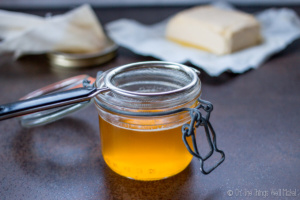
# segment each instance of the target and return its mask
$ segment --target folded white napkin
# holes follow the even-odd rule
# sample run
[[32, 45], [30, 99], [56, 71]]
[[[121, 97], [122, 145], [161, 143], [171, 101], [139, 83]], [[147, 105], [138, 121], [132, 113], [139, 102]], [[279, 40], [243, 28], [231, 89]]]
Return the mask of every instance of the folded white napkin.
[[[251, 68], [257, 68], [271, 55], [283, 49], [294, 40], [300, 37], [300, 21], [297, 15], [293, 10], [287, 9], [269, 9], [256, 15], [257, 19], [260, 21], [264, 40], [262, 44], [233, 53], [229, 55], [219, 56], [193, 48], [185, 47], [170, 41], [165, 38], [165, 30], [168, 20], [149, 26], [141, 24], [133, 20], [125, 19], [121, 19], [107, 24], [106, 28], [110, 37], [118, 44], [127, 48], [138, 54], [146, 56], [152, 56], [162, 60], [183, 63], [188, 61], [207, 72], [210, 76], [218, 76], [223, 72], [228, 70], [237, 73], [242, 73]], [[225, 5], [216, 5], [219, 6], [226, 7], [227, 10], [231, 6], [227, 4]]]
[[0, 43], [0, 54], [6, 52], [13, 52], [16, 57], [26, 54], [37, 54], [56, 51], [80, 53], [85, 52], [90, 52], [99, 51], [107, 45], [107, 38], [97, 18], [92, 9], [89, 5], [84, 5], [65, 14], [45, 18], [28, 14], [0, 10], [0, 37], [3, 39]]

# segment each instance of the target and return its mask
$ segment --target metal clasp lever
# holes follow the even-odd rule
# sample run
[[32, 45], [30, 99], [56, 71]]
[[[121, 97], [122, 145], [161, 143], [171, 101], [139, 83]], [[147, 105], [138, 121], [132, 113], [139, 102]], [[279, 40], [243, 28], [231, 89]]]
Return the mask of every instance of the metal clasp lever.
[[[210, 173], [222, 163], [225, 159], [225, 153], [221, 150], [217, 148], [216, 137], [215, 131], [214, 130], [209, 120], [210, 116], [210, 114], [213, 110], [213, 106], [210, 102], [203, 100], [199, 98], [198, 100], [200, 103], [196, 108], [190, 109], [191, 122], [192, 123], [183, 125], [182, 130], [182, 134], [183, 132], [182, 138], [186, 147], [191, 154], [197, 158], [200, 162], [200, 169], [202, 173], [206, 175]], [[198, 126], [203, 126], [206, 134], [206, 136], [210, 149], [209, 153], [206, 156], [202, 157], [199, 152], [198, 149], [197, 145], [195, 132], [195, 128], [200, 127]], [[204, 169], [204, 162], [210, 158], [213, 154], [215, 152], [221, 154], [221, 159], [213, 166], [207, 170]], [[193, 151], [192, 149], [188, 143], [187, 140], [188, 137], [192, 137]], [[205, 110], [203, 111], [207, 113], [204, 117], [200, 111], [201, 110]]]

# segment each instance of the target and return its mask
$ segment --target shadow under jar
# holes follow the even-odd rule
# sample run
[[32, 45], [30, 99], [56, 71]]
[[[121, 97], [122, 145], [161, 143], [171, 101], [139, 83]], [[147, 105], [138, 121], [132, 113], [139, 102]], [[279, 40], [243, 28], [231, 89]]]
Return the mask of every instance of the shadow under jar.
[[[158, 116], [156, 113], [166, 112], [183, 108], [194, 108], [200, 103], [196, 100], [201, 96], [201, 83], [194, 70], [183, 65], [171, 63], [162, 63], [149, 62], [147, 63], [136, 63], [127, 65], [122, 68], [117, 68], [115, 73], [105, 72], [98, 77], [95, 84], [98, 88], [107, 87], [105, 79], [108, 73], [111, 74], [109, 88], [115, 87], [115, 89], [100, 94], [94, 99], [99, 115], [99, 121], [102, 151], [103, 158], [108, 166], [117, 173], [123, 176], [137, 180], [157, 180], [166, 178], [177, 174], [186, 168], [192, 160], [192, 156], [187, 149], [182, 139], [182, 126], [191, 121], [190, 112], [180, 112], [168, 115]], [[151, 116], [135, 116], [135, 114], [140, 115], [142, 113], [151, 113]], [[187, 138], [188, 142], [191, 146], [191, 138]]]

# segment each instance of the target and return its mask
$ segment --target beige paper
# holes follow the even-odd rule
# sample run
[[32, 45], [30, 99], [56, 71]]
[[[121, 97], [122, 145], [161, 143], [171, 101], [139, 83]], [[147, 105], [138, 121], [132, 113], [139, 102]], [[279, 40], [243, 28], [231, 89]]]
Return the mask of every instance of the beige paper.
[[92, 52], [99, 51], [107, 45], [107, 38], [95, 14], [89, 5], [84, 5], [65, 14], [45, 18], [27, 14], [5, 11], [0, 9], [0, 36], [4, 39], [0, 44], [0, 54], [6, 52], [13, 52], [16, 57], [26, 54], [38, 54], [55, 51], [72, 52]]
[[182, 63], [189, 62], [205, 71], [212, 76], [217, 76], [226, 71], [230, 71], [236, 73], [242, 73], [252, 68], [257, 68], [268, 58], [273, 54], [278, 52], [284, 48], [293, 41], [300, 37], [300, 19], [294, 11], [289, 9], [268, 9], [256, 15], [257, 19], [260, 21], [263, 39], [263, 42], [259, 45], [244, 49], [228, 55], [219, 56], [194, 48], [183, 46], [166, 39], [165, 35], [165, 31], [168, 19], [153, 25], [145, 25], [130, 19], [120, 19], [109, 23], [106, 27], [109, 36], [119, 45], [129, 49], [137, 54], [145, 56], [152, 56], [161, 60]]

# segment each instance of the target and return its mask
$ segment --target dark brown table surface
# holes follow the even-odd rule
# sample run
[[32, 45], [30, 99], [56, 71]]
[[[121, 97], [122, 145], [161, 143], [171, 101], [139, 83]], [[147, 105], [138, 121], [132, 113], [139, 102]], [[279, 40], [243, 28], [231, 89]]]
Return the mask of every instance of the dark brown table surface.
[[[201, 77], [203, 92], [203, 98], [211, 101], [214, 105], [214, 109], [211, 119], [217, 133], [218, 146], [226, 152], [226, 161], [207, 177], [199, 172], [199, 164], [196, 159], [181, 173], [165, 180], [148, 182], [136, 181], [121, 177], [110, 170], [106, 165], [101, 155], [98, 123], [96, 109], [92, 106], [54, 123], [40, 127], [27, 129], [20, 126], [17, 119], [4, 120], [0, 122], [0, 200], [65, 199], [221, 199], [299, 199], [300, 189], [300, 41], [298, 40], [281, 52], [268, 59], [262, 66], [255, 70], [251, 70], [241, 75], [237, 75], [227, 72], [218, 77], [211, 77], [201, 70]], [[27, 56], [15, 61], [10, 54], [0, 55], [0, 104], [11, 102], [34, 90], [49, 84], [75, 75], [84, 74], [95, 76], [98, 71], [137, 61], [156, 60], [151, 57], [144, 57], [134, 54], [128, 50], [120, 47], [118, 57], [109, 63], [97, 67], [72, 71], [51, 68], [44, 55], [38, 56]], [[135, 19], [146, 24], [158, 22], [183, 9], [183, 7], [151, 7], [145, 8], [96, 8], [97, 15], [103, 24], [123, 17]], [[65, 9], [49, 10], [32, 10], [20, 11], [43, 15], [48, 12], [57, 13], [64, 13]], [[249, 12], [254, 12], [267, 8], [263, 7], [243, 8]], [[296, 11], [300, 13], [300, 7], [293, 7]], [[294, 195], [295, 191], [298, 197], [287, 196]]]

